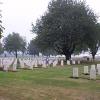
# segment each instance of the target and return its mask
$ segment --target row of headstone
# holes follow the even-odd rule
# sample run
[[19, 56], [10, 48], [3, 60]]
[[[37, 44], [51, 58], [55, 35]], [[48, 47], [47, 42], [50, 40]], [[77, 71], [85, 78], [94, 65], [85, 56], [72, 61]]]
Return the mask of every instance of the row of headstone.
[[[23, 59], [25, 58], [21, 59], [23, 58], [19, 59], [21, 67], [22, 68], [33, 69], [34, 66], [36, 68], [42, 66], [40, 67], [47, 68], [48, 66], [57, 67], [57, 65], [64, 66], [64, 59], [58, 60], [57, 58], [53, 59], [48, 58], [50, 59], [42, 58], [33, 58], [29, 59], [31, 58], [27, 59], [29, 58], [25, 59], [27, 58]], [[77, 64], [75, 63], [80, 64], [80, 61], [76, 61], [72, 60], [72, 61], [67, 60], [67, 65], [75, 64], [73, 65]]]
[[[13, 70], [13, 66], [14, 58], [9, 58], [11, 59], [6, 58], [4, 59], [2, 59], [2, 61], [0, 65], [2, 65], [0, 67], [2, 67], [3, 71]], [[12, 66], [11, 67], [11, 65], [12, 65]]]
[[[57, 59], [55, 60], [48, 60], [48, 61], [45, 59], [36, 59], [32, 60], [34, 59], [31, 60], [27, 59], [29, 60], [23, 59], [19, 59], [20, 63], [20, 67], [22, 68], [33, 69], [33, 67], [38, 68], [36, 67], [42, 66], [40, 67], [46, 68], [51, 65], [54, 67], [56, 67], [58, 64], [58, 60]], [[64, 62], [65, 61], [61, 60], [60, 65], [63, 66], [64, 66]]]
[[[90, 75], [90, 79], [94, 79], [95, 81], [97, 73], [99, 76], [100, 74], [100, 64], [97, 64], [97, 68], [95, 65], [91, 65], [90, 71], [88, 66], [84, 66], [84, 74], [86, 75]], [[79, 74], [78, 67], [73, 67], [73, 78], [79, 78]]]
[[69, 61], [71, 60], [67, 60], [67, 65], [69, 65], [73, 64], [71, 65], [80, 64], [80, 63], [79, 59], [78, 61], [73, 60]]

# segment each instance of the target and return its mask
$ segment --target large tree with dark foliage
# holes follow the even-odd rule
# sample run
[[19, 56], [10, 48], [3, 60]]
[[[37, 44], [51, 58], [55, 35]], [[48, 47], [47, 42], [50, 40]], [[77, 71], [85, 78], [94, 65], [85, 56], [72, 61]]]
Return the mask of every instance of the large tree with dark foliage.
[[86, 5], [84, 1], [83, 2], [78, 0], [53, 0], [49, 3], [47, 12], [42, 16], [41, 17], [41, 18], [37, 20], [36, 25], [31, 25], [33, 26], [32, 29], [33, 33], [36, 33], [37, 35], [36, 39], [35, 39], [38, 46], [44, 50], [49, 49], [47, 48], [51, 48], [53, 49], [60, 54], [62, 54], [66, 56], [66, 60], [69, 60], [71, 57], [71, 55], [74, 51], [77, 46], [78, 45], [82, 43], [83, 43], [84, 39], [87, 35], [91, 33], [91, 36], [94, 31], [92, 30], [95, 30], [95, 25], [97, 22], [96, 17], [92, 10]]
[[39, 50], [37, 46], [35, 44], [34, 40], [31, 40], [29, 44], [28, 45], [28, 54], [33, 55], [39, 55]]
[[11, 52], [15, 54], [15, 55], [17, 59], [17, 54], [20, 50], [21, 51], [23, 52], [26, 47], [26, 43], [25, 39], [24, 39], [17, 33], [13, 32], [13, 33], [8, 35], [4, 40], [4, 46], [5, 50], [9, 52], [10, 54]]

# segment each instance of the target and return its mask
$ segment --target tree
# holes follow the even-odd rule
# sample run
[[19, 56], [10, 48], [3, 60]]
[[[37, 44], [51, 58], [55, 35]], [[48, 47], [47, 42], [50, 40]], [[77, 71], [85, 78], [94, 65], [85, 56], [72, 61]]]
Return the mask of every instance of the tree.
[[35, 44], [34, 40], [31, 40], [29, 44], [28, 45], [28, 53], [31, 55], [39, 55], [39, 50], [37, 46]]
[[94, 28], [95, 23], [97, 22], [95, 14], [92, 11], [85, 3], [83, 0], [83, 2], [78, 0], [53, 0], [49, 3], [48, 7], [48, 10], [41, 18], [37, 20], [36, 25], [32, 25], [32, 32], [37, 34], [36, 41], [37, 45], [44, 50], [49, 49], [47, 48], [51, 48], [53, 49], [60, 54], [62, 54], [66, 56], [66, 60], [69, 60], [71, 58], [71, 54], [75, 51], [76, 47], [84, 41], [84, 36], [88, 35], [86, 34], [92, 31], [91, 28], [95, 29]]
[[0, 44], [0, 53], [1, 55], [4, 51], [4, 49], [1, 43]]
[[84, 43], [86, 44], [89, 49], [89, 50], [92, 55], [93, 61], [95, 58], [95, 56], [97, 52], [99, 47], [100, 47], [100, 24], [99, 23], [95, 24], [96, 25], [92, 28], [91, 26], [92, 30], [91, 28], [92, 31], [88, 33], [87, 34], [84, 39]]
[[[2, 19], [1, 21], [2, 16], [1, 13], [1, 9], [0, 12], [0, 37], [1, 39], [4, 28], [2, 25]], [[0, 4], [2, 4], [1, 1]]]
[[25, 50], [26, 46], [26, 41], [17, 33], [13, 32], [13, 33], [8, 35], [4, 40], [4, 46], [5, 50], [9, 52], [10, 54], [11, 52], [15, 54], [15, 55], [17, 59], [17, 53], [20, 51], [24, 52], [23, 51]]
[[78, 45], [78, 48], [77, 46], [74, 53], [76, 53], [74, 54], [81, 53], [83, 51], [89, 51], [92, 56], [93, 60], [95, 59], [95, 56], [100, 46], [100, 24], [98, 23], [94, 24], [95, 26], [91, 27], [91, 30], [89, 31], [86, 32], [88, 33], [84, 36], [84, 40], [85, 41], [81, 42], [82, 43]]

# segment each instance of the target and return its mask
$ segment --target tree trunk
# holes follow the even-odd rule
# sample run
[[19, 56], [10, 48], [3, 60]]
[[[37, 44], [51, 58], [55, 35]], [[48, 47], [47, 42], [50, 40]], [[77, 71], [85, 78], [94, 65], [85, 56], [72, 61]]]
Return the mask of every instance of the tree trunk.
[[17, 51], [15, 51], [15, 55], [17, 59], [18, 56]]
[[94, 62], [95, 59], [95, 54], [92, 54], [92, 58]]
[[65, 53], [66, 61], [71, 59], [71, 53], [67, 53], [66, 55]]

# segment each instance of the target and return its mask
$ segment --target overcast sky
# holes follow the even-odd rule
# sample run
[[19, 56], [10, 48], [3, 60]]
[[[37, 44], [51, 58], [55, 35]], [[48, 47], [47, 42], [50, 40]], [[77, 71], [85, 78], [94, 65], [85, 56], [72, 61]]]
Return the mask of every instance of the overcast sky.
[[[0, 9], [2, 9], [2, 14], [3, 18], [2, 16], [3, 25], [5, 28], [5, 30], [3, 34], [5, 36], [7, 36], [9, 33], [16, 32], [20, 33], [20, 35], [25, 37], [28, 42], [35, 36], [30, 32], [31, 28], [31, 24], [32, 22], [35, 23], [37, 18], [39, 18], [47, 9], [48, 4], [51, 0], [0, 0], [1, 1], [3, 2], [3, 4]], [[100, 15], [100, 0], [86, 0], [88, 5], [91, 7], [89, 8], [92, 8], [99, 17]]]

